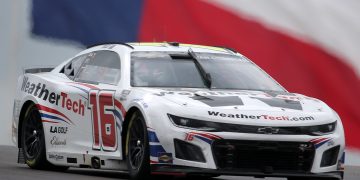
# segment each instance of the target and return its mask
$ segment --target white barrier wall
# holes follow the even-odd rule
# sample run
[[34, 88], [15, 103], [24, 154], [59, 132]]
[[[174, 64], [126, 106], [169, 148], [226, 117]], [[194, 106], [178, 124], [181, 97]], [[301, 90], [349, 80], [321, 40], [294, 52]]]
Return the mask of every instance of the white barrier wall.
[[54, 66], [77, 53], [81, 50], [80, 47], [70, 43], [58, 41], [54, 42], [47, 39], [35, 37], [30, 34], [31, 23], [30, 19], [31, 1], [23, 1], [19, 0], [3, 1], [0, 1], [0, 85], [0, 113], [1, 117], [0, 136], [0, 144], [12, 144], [11, 139], [11, 123], [14, 93], [18, 75], [22, 72], [23, 68], [30, 67]]

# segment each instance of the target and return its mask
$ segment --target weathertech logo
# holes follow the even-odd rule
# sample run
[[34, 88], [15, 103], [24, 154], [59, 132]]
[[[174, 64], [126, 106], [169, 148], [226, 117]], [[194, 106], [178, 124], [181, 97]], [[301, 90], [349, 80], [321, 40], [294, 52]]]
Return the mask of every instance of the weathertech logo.
[[280, 116], [262, 115], [252, 115], [238, 114], [222, 113], [214, 111], [208, 111], [208, 114], [211, 116], [220, 117], [224, 117], [240, 119], [255, 119], [270, 120], [289, 121], [308, 121], [315, 120], [314, 117], [310, 116], [302, 117], [298, 117]]
[[59, 93], [53, 92], [48, 89], [46, 84], [38, 83], [34, 83], [30, 82], [28, 77], [24, 77], [23, 82], [21, 87], [21, 91], [25, 92], [45, 101], [47, 101], [52, 104], [54, 104], [58, 106], [73, 112], [81, 115], [84, 116], [85, 104], [85, 102], [80, 99], [74, 100], [69, 97], [67, 93], [61, 92]]

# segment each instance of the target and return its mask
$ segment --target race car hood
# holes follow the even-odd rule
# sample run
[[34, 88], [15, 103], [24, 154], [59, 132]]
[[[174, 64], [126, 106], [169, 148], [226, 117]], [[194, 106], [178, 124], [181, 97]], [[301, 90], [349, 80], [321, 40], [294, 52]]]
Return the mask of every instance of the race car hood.
[[[285, 92], [263, 91], [243, 91], [215, 90], [193, 89], [164, 89], [144, 88], [144, 90], [151, 94], [160, 98], [177, 104], [183, 107], [189, 115], [197, 116], [193, 118], [199, 118], [214, 121], [228, 121], [232, 123], [237, 123], [253, 125], [295, 125], [299, 124], [304, 125], [320, 124], [332, 122], [336, 120], [332, 111], [325, 103], [317, 99], [298, 94]], [[185, 117], [187, 113], [184, 113]]]

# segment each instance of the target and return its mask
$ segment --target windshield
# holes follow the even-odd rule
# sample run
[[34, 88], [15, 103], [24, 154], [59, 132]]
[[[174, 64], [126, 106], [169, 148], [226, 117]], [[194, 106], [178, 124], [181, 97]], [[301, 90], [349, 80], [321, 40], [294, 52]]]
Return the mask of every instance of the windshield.
[[[193, 59], [185, 52], [152, 52], [133, 52], [131, 56], [131, 85], [137, 87], [174, 87], [197, 88], [206, 88], [204, 80], [200, 73], [199, 69], [195, 64]], [[196, 56], [204, 70], [211, 75], [211, 89], [228, 89], [251, 90], [274, 91], [284, 91], [284, 89], [280, 86], [265, 73], [251, 62], [246, 59], [239, 56], [225, 54], [209, 53], [196, 53]]]

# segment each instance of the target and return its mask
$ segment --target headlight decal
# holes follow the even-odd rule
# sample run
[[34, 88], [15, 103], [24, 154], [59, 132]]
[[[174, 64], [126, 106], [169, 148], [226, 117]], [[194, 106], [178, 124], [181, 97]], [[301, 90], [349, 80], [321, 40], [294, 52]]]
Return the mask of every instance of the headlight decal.
[[335, 122], [327, 124], [313, 126], [305, 127], [304, 126], [303, 131], [309, 133], [307, 134], [316, 135], [324, 135], [329, 134], [334, 132], [336, 128], [336, 125], [337, 121], [335, 121]]
[[209, 122], [211, 121], [205, 121], [193, 119], [176, 116], [168, 114], [168, 116], [172, 123], [177, 126], [180, 127], [191, 129], [193, 129], [205, 131], [216, 131], [217, 127], [219, 123]]

